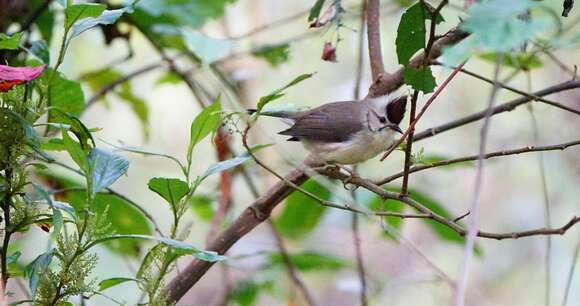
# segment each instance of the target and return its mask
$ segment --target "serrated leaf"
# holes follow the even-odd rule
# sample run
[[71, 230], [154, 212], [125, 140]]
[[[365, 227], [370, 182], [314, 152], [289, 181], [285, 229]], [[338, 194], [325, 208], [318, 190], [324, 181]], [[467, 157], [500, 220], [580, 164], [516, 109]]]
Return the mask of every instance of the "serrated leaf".
[[61, 129], [62, 137], [64, 146], [69, 155], [82, 171], [86, 173], [88, 172], [89, 166], [87, 160], [87, 153], [83, 150], [81, 145], [75, 141], [69, 136], [68, 131]]
[[187, 30], [182, 30], [181, 33], [188, 48], [198, 56], [204, 64], [210, 64], [226, 57], [230, 55], [235, 45], [233, 41], [225, 39], [217, 39], [206, 36], [197, 31]]
[[89, 247], [102, 243], [102, 242], [119, 239], [142, 239], [159, 242], [174, 249], [178, 255], [192, 255], [196, 258], [201, 260], [213, 262], [225, 260], [227, 257], [217, 254], [216, 252], [203, 250], [191, 244], [185, 242], [167, 238], [146, 235], [130, 234], [125, 235], [114, 235], [96, 240], [89, 245]]
[[92, 185], [91, 192], [94, 196], [98, 192], [108, 187], [116, 181], [121, 176], [127, 172], [129, 165], [129, 161], [122, 156], [114, 154], [100, 149], [95, 148], [90, 151], [88, 158], [88, 162], [91, 168], [91, 181]]
[[85, 3], [81, 4], [76, 4], [66, 7], [65, 12], [65, 28], [70, 29], [76, 22], [86, 18], [99, 16], [106, 8], [106, 6], [102, 4]]
[[[290, 259], [296, 268], [302, 272], [319, 271], [325, 270], [330, 271], [334, 271], [339, 270], [350, 265], [347, 261], [339, 257], [329, 254], [313, 251], [306, 251], [295, 254], [289, 254]], [[282, 255], [278, 252], [274, 252], [269, 255], [269, 266], [281, 266], [285, 265]]]
[[308, 19], [309, 22], [317, 18], [320, 14], [322, 8], [324, 4], [325, 0], [316, 0], [316, 1], [312, 8], [310, 9]]
[[289, 83], [283, 87], [276, 90], [267, 95], [260, 98], [258, 103], [257, 106], [257, 112], [255, 113], [259, 114], [264, 107], [269, 103], [283, 96], [283, 91], [309, 78], [314, 74], [311, 73], [309, 74], [303, 74], [299, 76], [294, 79]]
[[261, 58], [267, 61], [271, 66], [276, 67], [288, 61], [289, 59], [289, 44], [287, 43], [285, 44], [264, 46], [256, 50], [252, 51], [252, 54], [256, 57]]
[[157, 177], [149, 180], [148, 184], [148, 188], [159, 195], [164, 199], [174, 208], [179, 202], [189, 191], [189, 187], [187, 183], [175, 178], [163, 178]]
[[[413, 55], [418, 51], [426, 47], [426, 30], [425, 21], [431, 19], [430, 9], [425, 6], [421, 1], [406, 10], [402, 16], [398, 27], [396, 41], [396, 49], [399, 63], [406, 66]], [[436, 19], [437, 24], [444, 21], [440, 14]]]
[[[286, 200], [282, 213], [275, 221], [276, 226], [283, 236], [294, 239], [298, 239], [308, 234], [317, 226], [327, 208], [323, 205], [299, 191], [294, 191]], [[331, 196], [331, 192], [324, 186], [315, 180], [311, 179], [301, 186], [303, 189], [325, 200], [330, 200]]]
[[218, 128], [220, 123], [221, 113], [220, 115], [221, 110], [220, 97], [218, 96], [211, 105], [203, 109], [201, 113], [198, 114], [194, 120], [191, 125], [190, 132], [190, 141], [188, 147], [187, 156], [188, 164], [191, 164], [193, 150], [196, 145], [207, 136]]
[[18, 32], [20, 33], [15, 33], [14, 35], [10, 36], [3, 33], [0, 33], [0, 50], [17, 50], [19, 47], [20, 41], [23, 34], [23, 32]]
[[404, 68], [403, 75], [405, 83], [411, 86], [414, 90], [419, 90], [425, 93], [429, 93], [433, 91], [436, 86], [436, 81], [429, 66], [423, 66], [418, 68], [406, 67]]
[[103, 280], [99, 283], [99, 291], [103, 291], [104, 290], [118, 285], [127, 282], [135, 281], [133, 282], [139, 282], [139, 280], [134, 278], [116, 277], [112, 278], [111, 278]]
[[40, 276], [48, 267], [52, 261], [52, 259], [56, 250], [52, 248], [51, 250], [36, 257], [30, 264], [26, 266], [25, 271], [26, 276], [29, 280], [29, 287], [33, 296], [35, 296], [38, 285], [38, 283]]
[[[543, 33], [558, 32], [561, 28], [561, 22], [554, 11], [550, 8], [542, 5], [539, 1], [527, 0], [512, 1], [490, 0], [491, 1], [477, 2], [469, 8], [470, 17], [462, 23], [462, 30], [471, 33], [469, 37], [452, 47], [444, 49], [442, 61], [446, 66], [456, 66], [474, 54], [489, 53], [510, 53], [517, 49], [530, 40], [540, 38]], [[523, 15], [529, 18], [519, 18]]]

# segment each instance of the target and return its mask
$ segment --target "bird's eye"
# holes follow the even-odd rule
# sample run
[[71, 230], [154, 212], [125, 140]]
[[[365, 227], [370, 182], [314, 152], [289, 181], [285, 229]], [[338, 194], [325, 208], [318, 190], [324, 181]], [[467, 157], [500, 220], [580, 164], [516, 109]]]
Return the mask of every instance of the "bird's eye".
[[384, 117], [379, 117], [380, 124], [381, 123], [386, 123], [386, 118]]

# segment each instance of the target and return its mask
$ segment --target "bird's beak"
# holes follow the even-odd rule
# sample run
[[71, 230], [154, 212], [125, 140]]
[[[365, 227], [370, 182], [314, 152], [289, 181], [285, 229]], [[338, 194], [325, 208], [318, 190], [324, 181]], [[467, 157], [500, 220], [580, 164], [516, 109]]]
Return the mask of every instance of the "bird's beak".
[[391, 125], [388, 127], [395, 131], [401, 134], [403, 134], [403, 132], [401, 128], [397, 125]]

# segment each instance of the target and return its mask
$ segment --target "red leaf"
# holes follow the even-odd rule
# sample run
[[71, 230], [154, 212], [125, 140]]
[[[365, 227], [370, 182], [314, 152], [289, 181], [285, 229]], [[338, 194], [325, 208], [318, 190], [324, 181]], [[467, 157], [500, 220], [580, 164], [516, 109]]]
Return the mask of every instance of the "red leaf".
[[336, 55], [336, 48], [329, 42], [325, 42], [321, 58], [322, 60], [332, 62], [337, 62]]
[[4, 65], [0, 65], [0, 92], [6, 92], [13, 88], [14, 86], [19, 85], [38, 78], [45, 69], [46, 65], [35, 67], [13, 67]]

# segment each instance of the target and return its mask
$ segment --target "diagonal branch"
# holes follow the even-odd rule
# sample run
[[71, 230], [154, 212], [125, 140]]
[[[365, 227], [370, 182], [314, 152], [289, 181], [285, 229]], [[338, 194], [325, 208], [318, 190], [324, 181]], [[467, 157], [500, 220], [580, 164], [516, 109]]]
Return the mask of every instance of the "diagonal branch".
[[[416, 141], [431, 137], [443, 132], [457, 128], [470, 123], [478, 121], [485, 117], [487, 110], [482, 111], [438, 126], [428, 129], [415, 135], [414, 140]], [[580, 88], [580, 81], [574, 80], [570, 80], [541, 90], [534, 93], [533, 96], [541, 97], [552, 94], [569, 90]], [[517, 107], [534, 100], [534, 98], [530, 96], [524, 96], [506, 103], [493, 107], [491, 116], [501, 113], [514, 110]]]
[[[497, 157], [513, 155], [526, 153], [559, 150], [563, 150], [573, 146], [577, 146], [580, 145], [580, 139], [575, 141], [555, 145], [539, 146], [528, 146], [516, 149], [491, 152], [484, 155], [485, 160]], [[420, 171], [433, 168], [446, 166], [465, 162], [477, 160], [480, 155], [471, 155], [469, 156], [440, 161], [424, 165], [417, 165], [410, 168], [409, 173], [419, 172]], [[379, 185], [383, 185], [404, 176], [404, 172], [400, 172], [376, 182]]]

